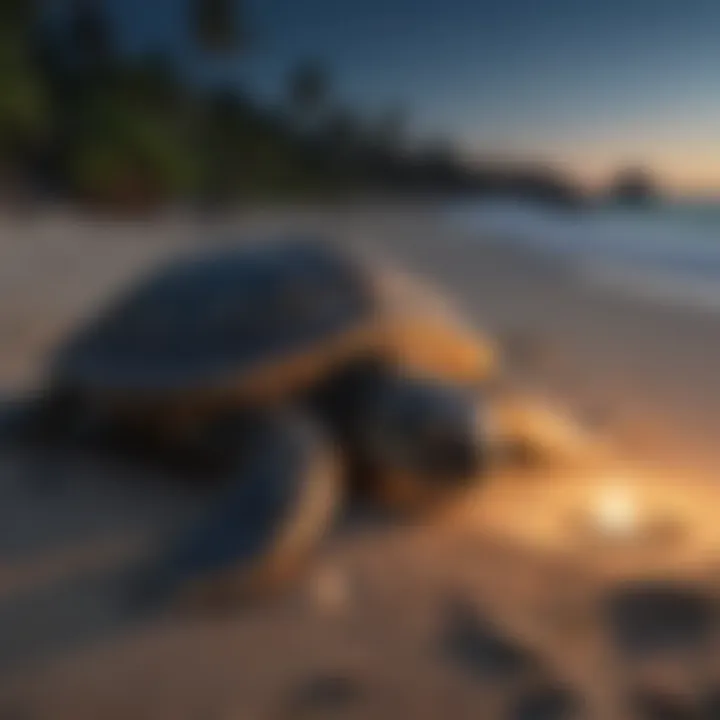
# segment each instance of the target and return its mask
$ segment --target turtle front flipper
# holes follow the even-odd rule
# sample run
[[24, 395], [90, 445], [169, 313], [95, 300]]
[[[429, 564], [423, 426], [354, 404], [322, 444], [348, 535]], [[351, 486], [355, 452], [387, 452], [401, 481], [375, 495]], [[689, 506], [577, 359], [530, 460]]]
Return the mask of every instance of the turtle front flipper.
[[214, 501], [207, 514], [173, 539], [160, 555], [147, 569], [138, 589], [145, 609], [169, 604], [204, 609], [217, 609], [265, 596], [282, 588], [302, 566], [331, 525], [340, 503], [340, 465], [330, 439], [308, 418], [292, 413], [284, 413], [260, 419], [251, 446], [232, 470], [234, 476], [226, 491]]
[[571, 414], [546, 399], [520, 394], [500, 393], [489, 402], [487, 427], [491, 434], [495, 457], [505, 466], [551, 467], [555, 468], [584, 466], [607, 457], [611, 451], [601, 434], [597, 434]]

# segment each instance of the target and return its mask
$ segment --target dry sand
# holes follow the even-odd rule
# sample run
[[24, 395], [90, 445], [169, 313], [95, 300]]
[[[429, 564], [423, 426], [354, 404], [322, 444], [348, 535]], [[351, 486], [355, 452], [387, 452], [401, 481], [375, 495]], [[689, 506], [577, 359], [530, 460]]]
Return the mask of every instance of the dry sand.
[[[128, 470], [81, 458], [24, 456], [10, 447], [2, 454], [0, 488], [0, 664], [5, 679], [0, 690], [0, 717], [79, 718], [441, 718], [566, 717], [523, 714], [517, 704], [541, 688], [568, 686], [582, 695], [576, 717], [624, 718], [623, 697], [634, 671], [619, 660], [597, 622], [594, 605], [607, 582], [607, 562], [564, 536], [545, 547], [532, 541], [548, 534], [537, 519], [591, 481], [590, 477], [533, 477], [520, 485], [496, 483], [495, 505], [485, 498], [451, 524], [435, 528], [380, 527], [348, 529], [324, 550], [315, 570], [289, 594], [269, 606], [209, 619], [168, 618], [154, 624], [123, 627], [118, 604], [123, 577], [116, 569], [167, 524], [192, 509], [192, 498], [126, 484]], [[669, 490], [670, 505], [690, 496], [695, 525], [706, 529], [714, 524], [714, 469], [719, 466], [720, 388], [713, 375], [720, 362], [720, 341], [713, 316], [623, 299], [580, 285], [567, 268], [487, 239], [470, 238], [448, 228], [431, 208], [354, 208], [341, 211], [258, 212], [208, 228], [176, 217], [153, 225], [77, 223], [59, 214], [2, 226], [0, 245], [0, 389], [9, 397], [31, 391], [40, 381], [44, 356], [73, 324], [96, 308], [101, 299], [152, 263], [181, 251], [285, 229], [324, 230], [352, 245], [379, 251], [451, 289], [477, 323], [511, 339], [524, 350], [513, 359], [516, 381], [549, 394], [599, 426], [634, 464]], [[720, 682], [715, 646], [685, 664], [705, 669], [687, 683]], [[692, 570], [701, 583], [713, 585], [715, 535]], [[636, 569], [652, 561], [641, 554], [629, 564]], [[531, 543], [518, 543], [521, 526]]]

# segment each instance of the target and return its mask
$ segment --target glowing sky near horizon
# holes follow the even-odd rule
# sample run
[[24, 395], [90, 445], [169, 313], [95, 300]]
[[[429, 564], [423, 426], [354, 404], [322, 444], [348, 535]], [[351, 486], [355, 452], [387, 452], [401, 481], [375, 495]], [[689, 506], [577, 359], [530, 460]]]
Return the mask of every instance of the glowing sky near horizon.
[[189, 49], [181, 12], [186, 0], [106, 0], [119, 22], [124, 40], [134, 49], [157, 45], [174, 50], [193, 72], [221, 77], [252, 87], [271, 98], [276, 96], [291, 65], [301, 58], [315, 57], [328, 64], [342, 100], [370, 114], [397, 104], [406, 108], [418, 135], [451, 136], [469, 156], [508, 156], [543, 159], [562, 164], [591, 184], [600, 182], [621, 164], [647, 164], [671, 188], [681, 191], [720, 190], [720, 2], [716, 0], [250, 0], [248, 4], [255, 45], [245, 57], [211, 69]]

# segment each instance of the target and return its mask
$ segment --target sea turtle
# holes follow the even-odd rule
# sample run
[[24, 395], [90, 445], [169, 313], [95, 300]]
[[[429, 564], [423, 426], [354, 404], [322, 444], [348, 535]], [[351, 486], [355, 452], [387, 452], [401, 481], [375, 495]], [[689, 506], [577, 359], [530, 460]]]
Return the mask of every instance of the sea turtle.
[[51, 364], [43, 416], [49, 426], [103, 428], [110, 436], [139, 438], [145, 448], [201, 462], [209, 477], [225, 485], [208, 516], [173, 540], [152, 572], [169, 587], [221, 576], [243, 595], [277, 585], [316, 544], [349, 491], [403, 510], [432, 510], [482, 478], [489, 450], [480, 391], [496, 367], [496, 351], [491, 340], [472, 328], [442, 296], [420, 283], [320, 238], [293, 237], [208, 252], [172, 262], [144, 278], [62, 346]]

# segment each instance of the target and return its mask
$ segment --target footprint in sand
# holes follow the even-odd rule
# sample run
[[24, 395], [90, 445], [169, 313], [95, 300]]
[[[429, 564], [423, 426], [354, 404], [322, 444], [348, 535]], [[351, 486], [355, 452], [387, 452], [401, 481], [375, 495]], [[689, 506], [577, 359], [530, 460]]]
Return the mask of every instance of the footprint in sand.
[[580, 709], [577, 699], [572, 692], [559, 685], [549, 684], [542, 684], [523, 691], [510, 703], [510, 707], [507, 717], [511, 720], [573, 720], [579, 717]]
[[502, 717], [512, 720], [570, 720], [579, 716], [579, 700], [573, 692], [552, 680], [550, 673], [531, 650], [510, 638], [477, 612], [472, 604], [461, 599], [452, 599], [446, 611], [445, 626], [441, 644], [443, 656], [453, 664], [468, 672], [476, 679], [490, 683], [502, 683], [502, 693], [505, 698], [502, 704], [505, 708]]
[[291, 695], [287, 713], [284, 717], [300, 720], [304, 718], [311, 718], [315, 719], [333, 717], [345, 717], [350, 709], [362, 699], [363, 693], [359, 682], [350, 676], [339, 673], [328, 673], [312, 677], [302, 683]]
[[494, 680], [519, 676], [536, 667], [536, 660], [530, 651], [506, 637], [477, 612], [471, 603], [460, 600], [452, 600], [447, 607], [441, 649], [443, 656], [452, 663], [480, 679]]
[[714, 639], [718, 629], [718, 606], [714, 599], [698, 589], [681, 583], [662, 581], [638, 581], [626, 583], [613, 589], [607, 598], [603, 610], [613, 644], [622, 655], [629, 658], [642, 658], [656, 653], [707, 649]]
[[711, 595], [690, 584], [670, 581], [634, 581], [613, 589], [606, 599], [605, 616], [611, 641], [624, 664], [627, 686], [626, 697], [628, 709], [638, 720], [720, 720], [720, 689], [709, 683], [705, 677], [713, 660], [714, 646], [720, 626], [717, 601]]

